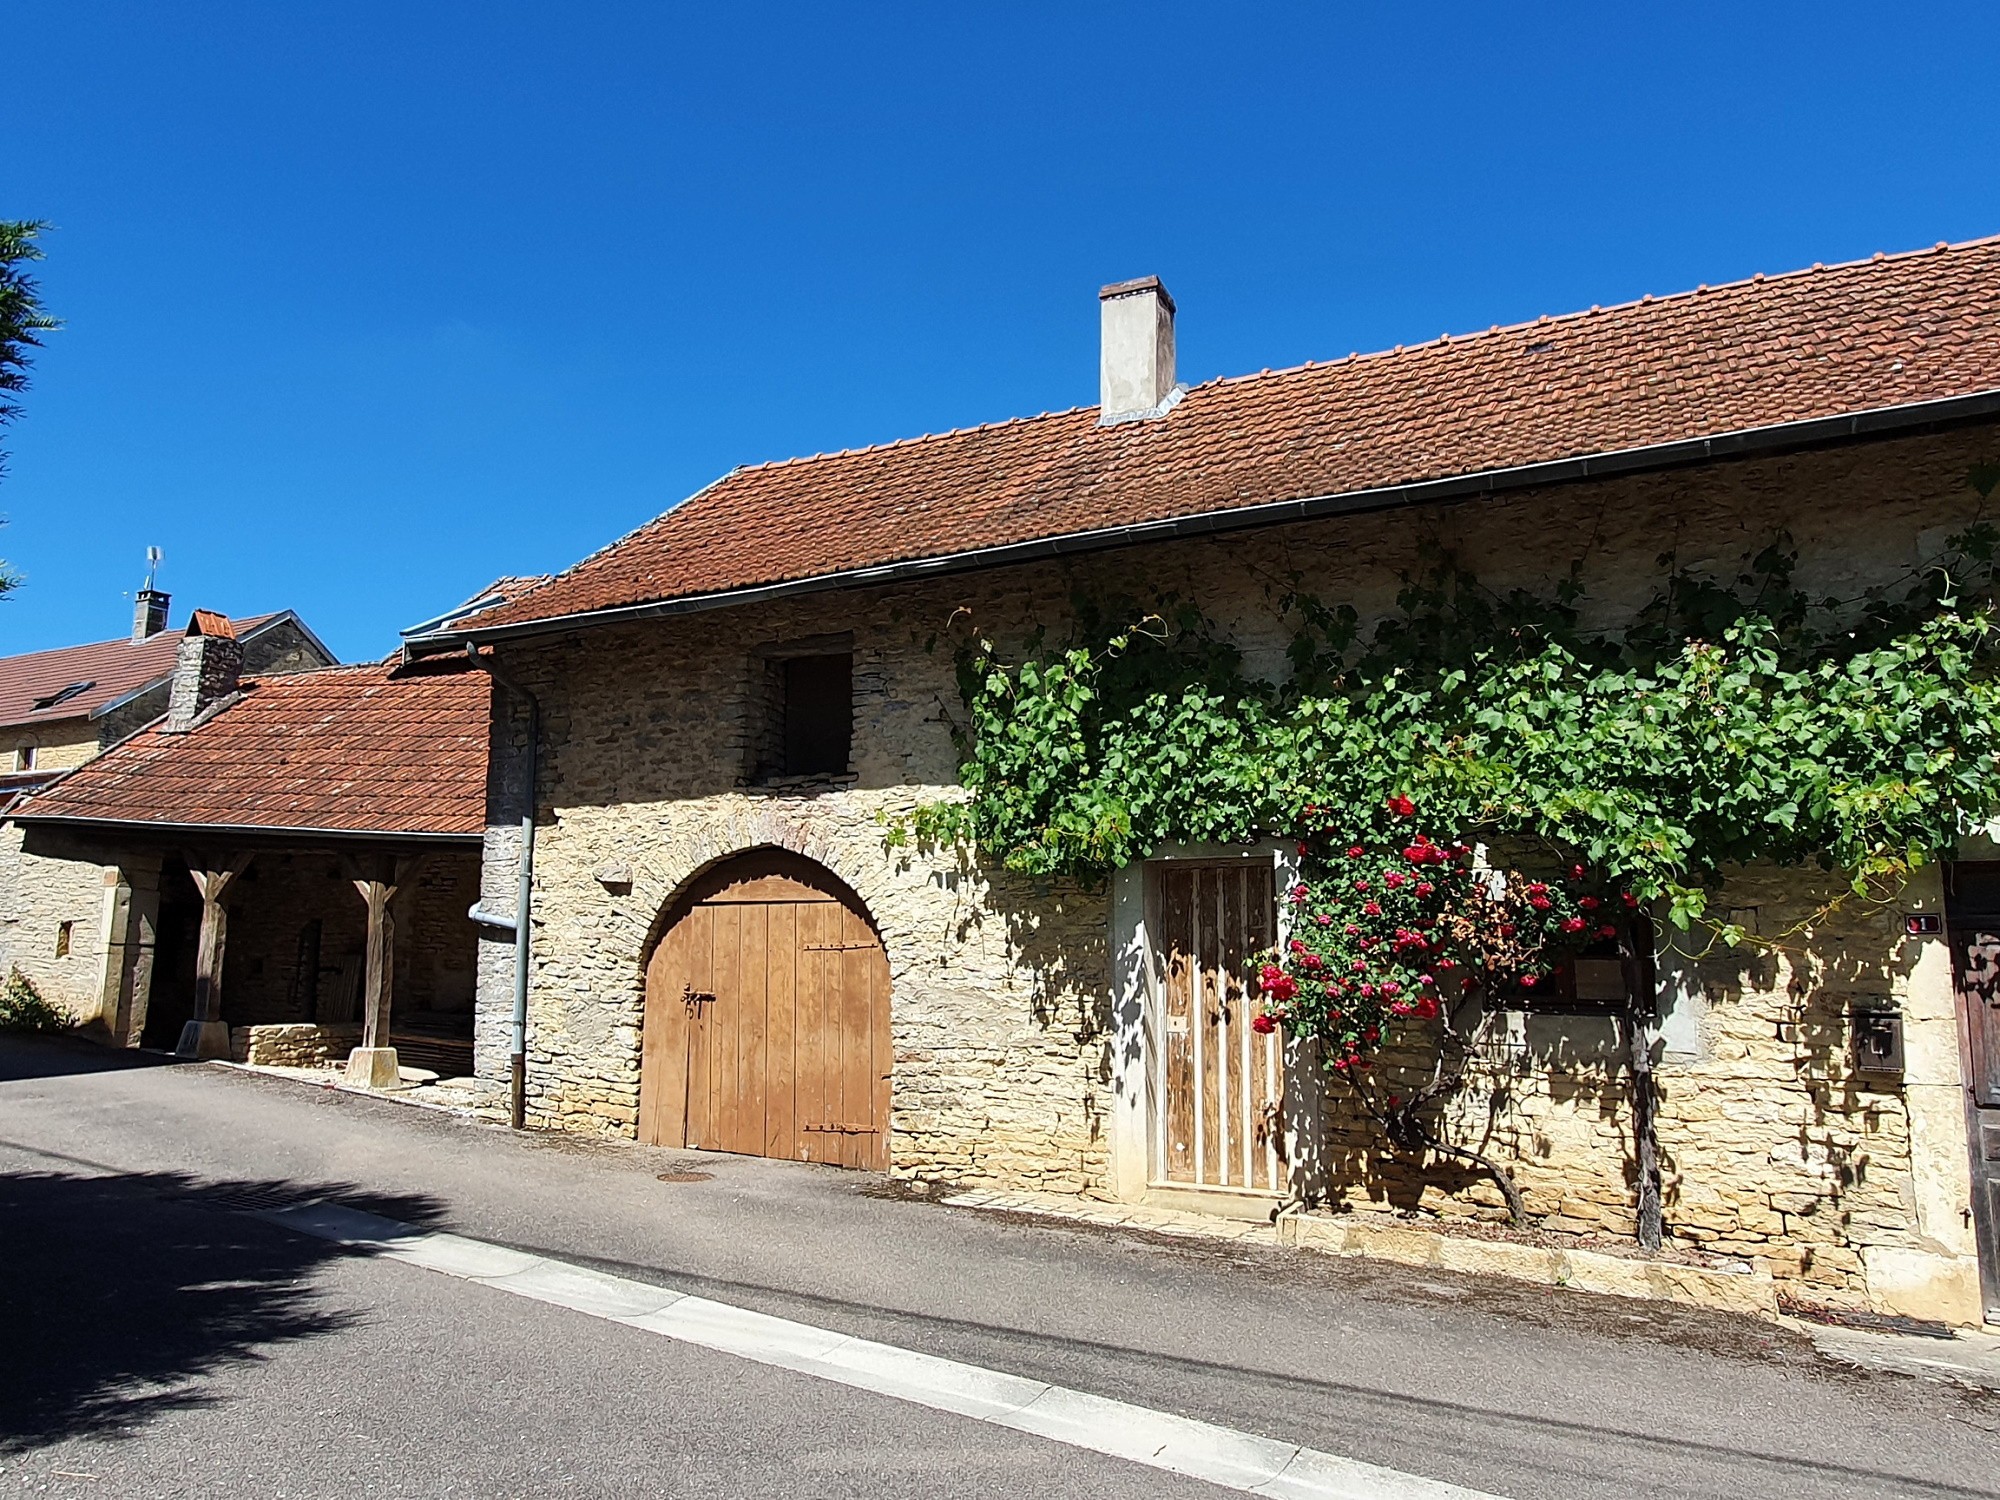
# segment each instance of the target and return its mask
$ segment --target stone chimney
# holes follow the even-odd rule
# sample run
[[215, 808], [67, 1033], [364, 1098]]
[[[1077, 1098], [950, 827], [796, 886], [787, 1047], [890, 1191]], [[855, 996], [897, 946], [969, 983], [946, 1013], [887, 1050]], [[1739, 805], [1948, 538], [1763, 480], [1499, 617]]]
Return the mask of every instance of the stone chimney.
[[1175, 398], [1175, 302], [1156, 276], [1104, 286], [1100, 292], [1101, 316], [1101, 424], [1162, 415]]
[[143, 641], [163, 631], [166, 626], [170, 598], [168, 594], [147, 586], [136, 595], [131, 639], [134, 643]]
[[228, 617], [212, 611], [196, 610], [178, 647], [164, 732], [185, 733], [191, 729], [220, 701], [236, 691], [243, 660], [242, 646]]

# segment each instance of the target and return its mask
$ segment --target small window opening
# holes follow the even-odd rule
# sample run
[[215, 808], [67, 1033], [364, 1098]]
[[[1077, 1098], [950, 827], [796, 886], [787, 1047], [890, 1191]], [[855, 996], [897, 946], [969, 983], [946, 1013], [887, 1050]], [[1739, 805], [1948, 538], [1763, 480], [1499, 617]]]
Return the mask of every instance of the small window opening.
[[59, 923], [56, 934], [54, 955], [58, 960], [70, 956], [72, 942], [73, 922], [65, 920]]
[[94, 679], [71, 683], [54, 693], [34, 700], [32, 706], [35, 711], [42, 711], [59, 705], [95, 686]]
[[752, 714], [746, 773], [754, 784], [786, 779], [839, 776], [848, 772], [852, 746], [853, 708], [852, 652], [816, 642], [760, 651], [761, 665], [753, 680], [761, 685], [761, 706]]
[[17, 746], [15, 754], [15, 769], [19, 771], [34, 770], [36, 762], [36, 746], [29, 742], [23, 742]]
[[[1488, 1002], [1498, 1008], [1557, 1014], [1618, 1016], [1628, 1009], [1625, 967], [1615, 939], [1607, 939], [1591, 944], [1558, 965], [1549, 982], [1533, 991], [1513, 990]], [[1656, 1006], [1657, 986], [1656, 936], [1651, 922], [1642, 915], [1635, 924], [1640, 1011], [1648, 1013]]]
[[794, 657], [778, 662], [780, 676], [781, 776], [792, 777], [845, 774], [849, 767], [852, 733], [852, 656], [846, 654]]

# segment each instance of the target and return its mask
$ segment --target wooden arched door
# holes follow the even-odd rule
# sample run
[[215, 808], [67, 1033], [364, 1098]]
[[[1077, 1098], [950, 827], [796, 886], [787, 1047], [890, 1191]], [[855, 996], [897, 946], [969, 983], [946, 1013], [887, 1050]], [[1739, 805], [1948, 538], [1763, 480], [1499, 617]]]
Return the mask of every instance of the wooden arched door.
[[760, 850], [732, 859], [711, 871], [678, 901], [647, 968], [639, 1133], [641, 1141], [881, 1170], [887, 1168], [890, 1086], [889, 973], [885, 950], [858, 899], [824, 868], [783, 850]]

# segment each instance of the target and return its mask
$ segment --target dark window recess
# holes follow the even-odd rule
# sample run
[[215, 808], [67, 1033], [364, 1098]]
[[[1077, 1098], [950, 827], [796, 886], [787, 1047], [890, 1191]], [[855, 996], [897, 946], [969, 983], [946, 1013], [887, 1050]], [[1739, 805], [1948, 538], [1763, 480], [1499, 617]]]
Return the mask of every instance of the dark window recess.
[[71, 951], [73, 928], [73, 922], [65, 920], [59, 923], [56, 936], [54, 956], [59, 959], [68, 957]]
[[852, 734], [852, 659], [850, 655], [817, 655], [788, 658], [777, 663], [779, 678], [780, 763], [776, 774], [786, 777], [844, 774], [849, 768]]
[[57, 706], [94, 687], [94, 679], [69, 684], [55, 693], [33, 700], [32, 709], [39, 712]]
[[[1554, 1014], [1619, 1015], [1628, 1010], [1625, 977], [1616, 939], [1596, 942], [1560, 964], [1553, 973], [1532, 990], [1515, 987], [1490, 998], [1488, 1007]], [[1657, 986], [1654, 936], [1651, 923], [1642, 917], [1636, 923], [1641, 1012], [1650, 1015], [1656, 1007]]]
[[289, 982], [288, 1009], [292, 1015], [308, 1019], [316, 1019], [319, 999], [323, 923], [321, 919], [313, 918], [302, 925], [298, 936], [294, 968]]

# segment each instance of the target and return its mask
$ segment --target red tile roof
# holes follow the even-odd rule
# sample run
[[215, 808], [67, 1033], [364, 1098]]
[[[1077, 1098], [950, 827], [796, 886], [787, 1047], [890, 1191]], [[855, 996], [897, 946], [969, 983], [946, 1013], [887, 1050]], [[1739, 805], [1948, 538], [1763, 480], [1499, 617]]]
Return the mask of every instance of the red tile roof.
[[2000, 237], [1973, 243], [1751, 280], [1363, 356], [1197, 385], [1164, 417], [1100, 427], [1093, 407], [736, 471], [549, 582], [457, 626], [478, 629], [765, 585], [1309, 497], [1335, 496], [2000, 389]]
[[263, 830], [304, 829], [352, 833], [480, 836], [484, 828], [490, 687], [486, 674], [453, 661], [402, 670], [387, 662], [244, 680], [243, 697], [188, 733], [175, 735], [153, 728], [130, 738], [25, 802], [13, 815], [24, 820]]
[[[171, 674], [183, 631], [172, 629], [135, 642], [127, 638], [0, 658], [0, 730], [81, 719]], [[90, 687], [45, 709], [36, 709], [35, 702], [59, 695], [64, 688], [87, 683]], [[277, 616], [261, 615], [233, 622], [239, 635], [247, 635]]]

